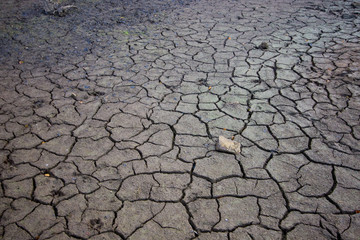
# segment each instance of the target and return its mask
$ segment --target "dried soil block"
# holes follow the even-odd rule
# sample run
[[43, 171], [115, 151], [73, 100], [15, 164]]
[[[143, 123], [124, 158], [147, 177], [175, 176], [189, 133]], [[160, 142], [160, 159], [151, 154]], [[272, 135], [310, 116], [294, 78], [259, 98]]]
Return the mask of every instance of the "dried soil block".
[[218, 141], [216, 145], [216, 149], [217, 151], [230, 153], [239, 154], [240, 152], [240, 143], [237, 142], [226, 138], [223, 136], [219, 136], [219, 137]]

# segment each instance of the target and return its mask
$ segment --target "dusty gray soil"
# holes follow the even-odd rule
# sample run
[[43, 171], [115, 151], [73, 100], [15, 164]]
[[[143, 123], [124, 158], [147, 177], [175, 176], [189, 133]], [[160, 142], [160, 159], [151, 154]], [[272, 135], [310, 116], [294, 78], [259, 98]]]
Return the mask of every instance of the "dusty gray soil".
[[[242, 0], [156, 1], [61, 1], [62, 6], [73, 3], [77, 8], [61, 17], [44, 13], [43, 1], [30, 1], [1, 0], [0, 8], [0, 239], [92, 239], [207, 239], [358, 239], [360, 235], [360, 34], [359, 1], [291, 1], [287, 0], [257, 1]], [[215, 151], [216, 139], [221, 135], [241, 143], [241, 153], [237, 155]]]

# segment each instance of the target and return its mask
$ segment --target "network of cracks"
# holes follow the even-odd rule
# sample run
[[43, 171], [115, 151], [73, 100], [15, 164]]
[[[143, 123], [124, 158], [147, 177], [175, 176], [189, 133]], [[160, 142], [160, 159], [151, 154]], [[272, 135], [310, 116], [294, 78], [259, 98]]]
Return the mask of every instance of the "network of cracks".
[[[41, 3], [35, 1], [12, 17], [10, 9], [2, 8], [5, 17], [1, 19], [0, 96], [0, 233], [3, 239], [91, 239], [215, 239], [357, 239], [360, 234], [360, 42], [360, 5], [355, 1], [256, 1], [238, 0], [219, 1], [211, 0], [189, 1], [71, 1], [78, 8], [62, 17], [41, 13]], [[216, 151], [215, 142], [220, 135], [241, 143], [241, 154], [232, 154]], [[15, 0], [4, 1], [14, 4]]]

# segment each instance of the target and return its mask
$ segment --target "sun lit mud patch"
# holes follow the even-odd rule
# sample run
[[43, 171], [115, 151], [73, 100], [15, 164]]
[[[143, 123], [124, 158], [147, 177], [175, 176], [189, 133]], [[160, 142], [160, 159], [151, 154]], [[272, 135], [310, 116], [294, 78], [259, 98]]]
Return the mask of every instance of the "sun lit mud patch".
[[219, 210], [221, 213], [221, 220], [215, 227], [215, 229], [222, 230], [230, 230], [240, 225], [250, 224], [254, 224], [259, 223], [259, 219], [257, 218], [259, 210], [256, 199], [255, 197], [236, 198], [234, 197], [226, 197], [219, 199], [220, 206]]
[[39, 148], [42, 148], [47, 150], [50, 152], [61, 155], [67, 155], [69, 152], [74, 142], [74, 138], [69, 136], [61, 136], [57, 138], [55, 138], [39, 146]]
[[207, 134], [205, 124], [204, 124], [198, 119], [192, 115], [186, 114], [188, 115], [183, 115], [175, 126], [176, 127], [174, 127], [177, 133], [183, 134], [187, 134], [203, 136], [207, 136]]
[[39, 175], [35, 177], [36, 187], [34, 192], [34, 196], [36, 200], [50, 204], [53, 199], [56, 195], [61, 195], [61, 191], [60, 190], [64, 185], [60, 179], [46, 177]]
[[295, 138], [279, 139], [279, 145], [278, 152], [289, 153], [299, 153], [301, 152], [309, 149], [309, 141], [308, 137], [293, 137]]
[[24, 228], [34, 236], [38, 236], [40, 234], [45, 230], [51, 227], [56, 218], [54, 211], [52, 207], [48, 205], [40, 205], [31, 213], [18, 223], [20, 226]]
[[269, 132], [265, 126], [247, 126], [245, 130], [243, 132], [243, 136], [251, 141], [252, 141], [265, 149], [270, 150], [274, 150], [278, 148], [278, 144], [274, 138]]
[[240, 168], [239, 162], [235, 159], [234, 155], [226, 154], [215, 152], [211, 152], [207, 158], [195, 160], [196, 162], [196, 166], [194, 172], [198, 175], [214, 180], [224, 177], [231, 176], [237, 176], [241, 177], [243, 174]]
[[108, 126], [110, 127], [111, 134], [112, 132], [111, 136], [115, 141], [119, 141], [129, 139], [143, 131], [143, 126], [141, 122], [141, 118], [128, 114], [120, 113], [115, 115], [111, 118], [110, 124], [109, 122]]
[[97, 78], [96, 82], [98, 86], [106, 88], [111, 88], [117, 85], [118, 84], [120, 84], [124, 81], [118, 76], [102, 76]]
[[165, 203], [160, 203], [149, 201], [141, 201], [131, 202], [125, 201], [124, 206], [121, 210], [117, 212], [117, 217], [115, 221], [116, 225], [116, 229], [126, 237], [128, 236], [163, 210]]
[[158, 156], [172, 149], [172, 143], [174, 135], [170, 128], [166, 125], [152, 125], [149, 129], [143, 132], [137, 136], [130, 139], [140, 143], [144, 144], [136, 148], [141, 151], [143, 156], [144, 157], [153, 156], [151, 155], [156, 155]]
[[228, 195], [235, 195], [243, 197], [249, 195], [263, 198], [267, 198], [279, 192], [280, 191], [277, 186], [275, 182], [271, 180], [257, 180], [247, 179], [235, 177], [236, 178], [230, 178], [222, 180], [218, 182], [213, 185], [213, 192], [214, 196], [220, 197]]
[[248, 107], [239, 103], [235, 102], [227, 102], [229, 103], [219, 102], [221, 103], [217, 103], [217, 106], [222, 109], [225, 113], [232, 117], [239, 118], [245, 120], [248, 118]]
[[189, 208], [192, 215], [192, 218], [195, 225], [200, 229], [204, 231], [210, 231], [215, 224], [220, 220], [220, 216], [218, 210], [217, 212], [218, 206], [218, 205], [215, 199], [197, 199], [196, 201], [189, 203]]
[[142, 89], [141, 87], [133, 85], [134, 86], [116, 86], [115, 85], [113, 94], [115, 94], [115, 95], [119, 100], [124, 101], [131, 99], [139, 93]]
[[70, 155], [71, 156], [80, 156], [86, 159], [91, 159], [95, 160], [106, 153], [112, 148], [114, 144], [107, 138], [103, 138], [99, 140], [95, 141], [89, 138], [82, 138], [84, 139], [79, 139], [75, 144]]
[[256, 226], [252, 225], [244, 228], [238, 228], [233, 232], [230, 233], [231, 239], [247, 239], [249, 235], [250, 236], [251, 236], [255, 239], [260, 239], [264, 237], [265, 236], [269, 237], [269, 239], [281, 239], [282, 236], [281, 231], [277, 231], [269, 229], [266, 227]]
[[156, 186], [152, 188], [151, 195], [151, 199], [153, 199], [159, 201], [179, 201], [182, 196], [182, 192], [190, 182], [190, 175], [188, 174], [164, 174], [156, 173], [154, 176], [155, 180], [160, 183], [160, 186]]
[[160, 236], [165, 236], [169, 239], [190, 239], [194, 237], [194, 232], [188, 220], [189, 217], [185, 208], [181, 203], [166, 203], [164, 209], [150, 221], [145, 224], [143, 228], [141, 228], [131, 236], [131, 239], [156, 239]]
[[160, 186], [159, 185], [154, 179], [151, 175], [135, 175], [125, 179], [121, 186], [120, 190], [116, 194], [120, 199], [125, 200], [129, 200], [148, 199], [150, 198], [151, 189], [156, 186]]
[[[127, 167], [126, 162], [128, 162], [134, 160], [139, 160], [141, 157], [138, 151], [137, 151], [133, 149], [126, 149], [118, 150], [117, 148], [113, 148], [111, 151], [97, 160], [97, 165], [101, 167], [103, 166], [122, 167], [122, 168]], [[124, 176], [119, 175], [123, 178]]]

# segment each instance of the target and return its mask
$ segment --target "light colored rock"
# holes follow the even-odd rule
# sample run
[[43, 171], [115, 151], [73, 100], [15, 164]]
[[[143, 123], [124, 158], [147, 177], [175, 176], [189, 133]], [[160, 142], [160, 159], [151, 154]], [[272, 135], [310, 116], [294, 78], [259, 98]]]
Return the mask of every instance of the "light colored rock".
[[231, 140], [226, 138], [223, 136], [219, 136], [219, 137], [218, 141], [216, 145], [216, 149], [217, 151], [226, 152], [230, 153], [239, 154], [241, 150], [240, 147], [241, 146], [240, 143]]

